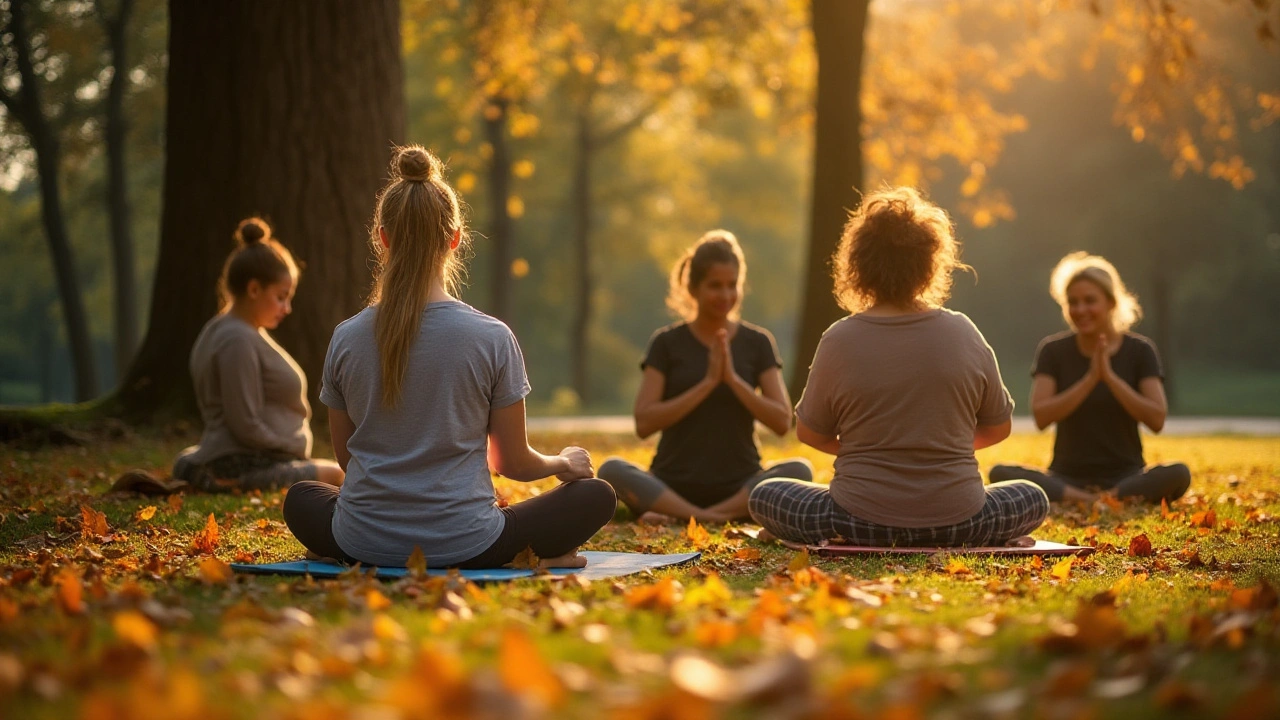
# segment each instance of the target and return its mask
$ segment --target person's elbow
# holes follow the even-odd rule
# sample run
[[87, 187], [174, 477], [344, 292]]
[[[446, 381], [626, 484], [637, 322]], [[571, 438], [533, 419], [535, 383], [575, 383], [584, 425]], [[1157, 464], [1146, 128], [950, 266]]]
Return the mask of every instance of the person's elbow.
[[783, 437], [790, 431], [792, 423], [793, 417], [792, 413], [788, 411], [780, 413], [770, 419], [765, 425], [779, 437]]
[[1167, 410], [1157, 410], [1151, 414], [1146, 424], [1153, 433], [1161, 433], [1164, 427], [1167, 417]]
[[1032, 416], [1037, 429], [1042, 431], [1049, 427], [1053, 422], [1053, 420], [1044, 408], [1037, 406], [1032, 406]]
[[813, 430], [803, 423], [798, 423], [796, 429], [797, 439], [802, 443], [816, 449], [823, 450], [835, 439], [821, 434]]
[[975, 432], [975, 439], [974, 443], [975, 449], [980, 449], [992, 446], [999, 443], [1008, 438], [1011, 433], [1012, 426], [1011, 419], [1006, 419], [1004, 422], [992, 425], [977, 425]]
[[648, 438], [658, 431], [656, 424], [651, 421], [642, 413], [636, 413], [634, 417], [635, 433], [639, 439], [644, 440]]

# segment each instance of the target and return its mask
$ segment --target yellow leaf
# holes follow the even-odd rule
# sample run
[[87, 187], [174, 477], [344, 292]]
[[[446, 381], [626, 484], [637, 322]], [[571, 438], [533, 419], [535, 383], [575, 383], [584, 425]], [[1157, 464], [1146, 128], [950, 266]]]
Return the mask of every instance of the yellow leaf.
[[219, 527], [216, 519], [213, 513], [209, 513], [205, 528], [197, 533], [193, 539], [192, 549], [199, 553], [206, 554], [211, 554], [216, 548], [219, 542]]
[[149, 650], [155, 647], [158, 635], [158, 629], [154, 623], [144, 615], [136, 611], [128, 610], [116, 614], [112, 621], [112, 626], [117, 636], [124, 641], [145, 650]]
[[54, 580], [56, 588], [55, 596], [58, 607], [65, 613], [71, 615], [82, 614], [85, 609], [83, 601], [83, 586], [80, 578], [73, 568], [67, 567], [59, 571]]
[[407, 561], [406, 568], [410, 571], [410, 575], [416, 577], [420, 577], [426, 574], [427, 568], [427, 563], [423, 552], [420, 546], [415, 545], [412, 552]]
[[369, 609], [375, 611], [379, 611], [384, 610], [392, 606], [393, 602], [389, 599], [377, 589], [370, 589], [366, 594], [366, 604]]
[[723, 583], [718, 575], [714, 573], [709, 573], [701, 585], [690, 590], [685, 599], [687, 605], [696, 607], [701, 606], [722, 607], [732, 599], [732, 593], [727, 586]]
[[157, 506], [147, 506], [140, 509], [134, 514], [135, 521], [144, 522], [151, 520], [155, 515], [157, 511]]
[[1052, 577], [1064, 582], [1068, 580], [1075, 560], [1075, 556], [1069, 556], [1058, 562], [1055, 563], [1051, 571]]
[[686, 528], [684, 534], [694, 547], [699, 548], [705, 547], [708, 543], [710, 539], [710, 534], [706, 529], [698, 524], [695, 518], [690, 517], [688, 526]]
[[203, 581], [209, 584], [227, 584], [233, 576], [233, 572], [230, 565], [214, 557], [208, 557], [201, 560], [198, 567], [200, 576]]
[[545, 708], [557, 708], [564, 702], [566, 694], [565, 688], [525, 631], [516, 627], [509, 627], [503, 632], [499, 653], [499, 674], [504, 685], [510, 692], [534, 698]]
[[811, 562], [808, 548], [804, 547], [797, 553], [793, 557], [788, 566], [788, 570], [793, 573], [797, 572], [810, 566]]
[[407, 634], [403, 627], [388, 615], [379, 613], [374, 619], [373, 624], [373, 632], [376, 637], [383, 640], [402, 640], [407, 639]]
[[82, 537], [86, 539], [90, 539], [104, 536], [109, 534], [109, 528], [104, 513], [97, 511], [85, 504], [80, 507], [81, 512], [82, 526]]

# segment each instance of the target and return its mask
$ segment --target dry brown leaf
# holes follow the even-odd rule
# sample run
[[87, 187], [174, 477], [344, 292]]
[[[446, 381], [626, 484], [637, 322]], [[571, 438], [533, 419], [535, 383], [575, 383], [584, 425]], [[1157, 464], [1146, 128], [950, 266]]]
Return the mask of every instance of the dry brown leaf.
[[54, 580], [56, 588], [55, 596], [58, 607], [65, 613], [69, 615], [77, 615], [83, 613], [85, 609], [83, 598], [83, 585], [79, 575], [72, 567], [66, 567], [59, 571]]
[[524, 629], [512, 626], [503, 631], [499, 651], [499, 672], [503, 685], [511, 692], [535, 699], [542, 707], [552, 709], [560, 707], [566, 699], [567, 692], [564, 686]]
[[195, 552], [202, 554], [212, 554], [218, 546], [219, 540], [219, 527], [216, 519], [213, 513], [209, 513], [205, 528], [197, 532], [193, 539], [192, 548]]
[[529, 545], [517, 555], [511, 562], [507, 563], [506, 567], [517, 569], [536, 570], [540, 568], [541, 560]]
[[167, 501], [167, 505], [169, 514], [174, 515], [181, 511], [184, 503], [184, 496], [176, 493], [168, 496]]
[[80, 509], [82, 522], [81, 527], [81, 531], [83, 539], [94, 539], [109, 535], [109, 527], [104, 513], [97, 511], [86, 505], [81, 505]]
[[1147, 535], [1144, 533], [1135, 536], [1131, 539], [1128, 548], [1127, 555], [1134, 557], [1146, 557], [1151, 556], [1154, 552], [1151, 542]]
[[685, 536], [695, 548], [703, 549], [710, 541], [710, 534], [705, 528], [698, 524], [695, 518], [690, 517], [689, 522], [684, 532]]
[[425, 556], [420, 546], [415, 545], [406, 563], [406, 567], [411, 577], [420, 578], [426, 575], [427, 567]]
[[804, 547], [794, 555], [788, 565], [788, 570], [793, 573], [809, 567], [812, 564], [808, 547]]

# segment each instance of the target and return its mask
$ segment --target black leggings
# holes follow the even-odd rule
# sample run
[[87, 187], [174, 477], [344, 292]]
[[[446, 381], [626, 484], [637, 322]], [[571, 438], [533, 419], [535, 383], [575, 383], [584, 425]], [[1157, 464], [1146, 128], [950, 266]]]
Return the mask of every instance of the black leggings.
[[[539, 558], [557, 557], [573, 551], [589, 539], [613, 517], [616, 501], [613, 489], [602, 480], [593, 478], [569, 481], [534, 498], [499, 509], [505, 516], [504, 529], [490, 547], [468, 560], [451, 565], [465, 569], [498, 568], [510, 562], [521, 552], [530, 547]], [[359, 562], [341, 550], [332, 532], [332, 518], [340, 492], [339, 488], [319, 482], [303, 481], [290, 486], [283, 505], [284, 521], [298, 540], [311, 552], [351, 563]]]
[[1128, 476], [1105, 479], [1081, 479], [1016, 465], [997, 465], [991, 468], [988, 476], [993, 483], [1016, 479], [1028, 480], [1040, 486], [1052, 501], [1062, 500], [1065, 487], [1070, 486], [1083, 490], [1093, 487], [1114, 491], [1117, 498], [1139, 497], [1148, 502], [1159, 504], [1162, 500], [1172, 501], [1181, 497], [1189, 488], [1191, 477], [1189, 468], [1181, 462], [1163, 465], [1153, 466]]

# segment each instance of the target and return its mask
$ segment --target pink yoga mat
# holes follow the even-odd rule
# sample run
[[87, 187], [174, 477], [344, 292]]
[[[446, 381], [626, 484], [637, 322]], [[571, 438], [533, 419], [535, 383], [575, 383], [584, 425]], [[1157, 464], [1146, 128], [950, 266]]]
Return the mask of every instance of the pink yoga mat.
[[1069, 545], [1041, 540], [1037, 540], [1034, 545], [1026, 547], [890, 547], [856, 546], [830, 544], [818, 545], [807, 545], [783, 540], [782, 544], [792, 549], [799, 550], [807, 547], [810, 552], [825, 556], [869, 555], [882, 554], [930, 554], [939, 553], [1005, 555], [1043, 555], [1047, 556], [1070, 555], [1087, 555], [1094, 552], [1094, 547]]

